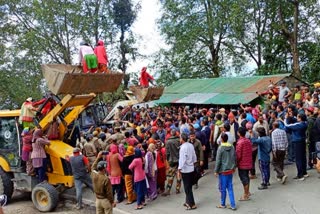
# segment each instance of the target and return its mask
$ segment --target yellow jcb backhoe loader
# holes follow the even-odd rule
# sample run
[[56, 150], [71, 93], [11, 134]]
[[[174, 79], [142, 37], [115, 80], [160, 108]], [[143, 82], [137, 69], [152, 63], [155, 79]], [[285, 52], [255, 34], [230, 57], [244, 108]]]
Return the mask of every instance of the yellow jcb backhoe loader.
[[42, 69], [44, 76], [47, 81], [49, 89], [55, 94], [65, 94], [59, 103], [46, 115], [39, 122], [39, 126], [45, 133], [54, 120], [59, 121], [59, 139], [50, 141], [50, 145], [45, 147], [48, 163], [46, 167], [47, 182], [39, 183], [35, 176], [30, 176], [26, 173], [24, 164], [21, 159], [22, 147], [22, 141], [20, 136], [22, 129], [18, 121], [20, 114], [20, 110], [6, 111], [0, 111], [0, 194], [6, 194], [10, 202], [14, 190], [18, 190], [27, 192], [31, 192], [33, 202], [35, 206], [39, 211], [46, 212], [53, 210], [57, 205], [59, 200], [59, 193], [67, 188], [70, 188], [74, 186], [72, 170], [70, 164], [66, 159], [66, 156], [71, 156], [73, 148], [62, 141], [64, 139], [67, 128], [94, 99], [97, 93], [115, 91], [121, 83], [123, 77], [123, 73], [95, 74], [84, 74], [79, 67], [68, 65], [43, 65]]

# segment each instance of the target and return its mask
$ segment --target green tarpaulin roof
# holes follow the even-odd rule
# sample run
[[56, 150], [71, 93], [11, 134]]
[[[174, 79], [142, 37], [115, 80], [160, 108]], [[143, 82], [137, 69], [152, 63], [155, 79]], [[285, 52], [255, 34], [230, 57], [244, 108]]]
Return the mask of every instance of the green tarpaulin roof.
[[225, 77], [206, 79], [181, 79], [176, 82], [170, 86], [166, 88], [164, 93], [159, 100], [155, 101], [158, 103], [173, 103], [196, 104], [205, 104], [228, 105], [232, 105], [240, 103], [248, 103], [257, 98], [256, 91], [263, 91], [267, 89], [268, 85], [270, 85], [270, 81], [276, 83], [285, 78], [286, 77], [290, 76], [290, 74], [283, 74], [279, 75], [263, 76], [241, 77]]

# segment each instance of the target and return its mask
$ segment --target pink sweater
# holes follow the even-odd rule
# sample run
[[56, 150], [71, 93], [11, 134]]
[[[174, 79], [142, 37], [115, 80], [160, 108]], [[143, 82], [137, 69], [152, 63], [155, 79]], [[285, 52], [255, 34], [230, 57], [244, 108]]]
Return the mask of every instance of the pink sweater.
[[135, 158], [129, 166], [129, 169], [133, 171], [134, 173], [134, 182], [138, 182], [144, 180], [145, 178], [145, 172], [143, 168], [143, 163], [141, 158]]

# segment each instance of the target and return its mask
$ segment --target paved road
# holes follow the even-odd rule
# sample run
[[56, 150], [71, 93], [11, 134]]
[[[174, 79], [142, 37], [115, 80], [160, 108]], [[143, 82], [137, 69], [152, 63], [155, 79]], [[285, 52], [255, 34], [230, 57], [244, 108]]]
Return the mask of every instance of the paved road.
[[[274, 172], [272, 170], [271, 185], [268, 190], [258, 190], [257, 188], [260, 183], [260, 171], [258, 174], [258, 179], [252, 180], [250, 190], [253, 194], [250, 201], [246, 202], [237, 202], [237, 213], [250, 214], [320, 214], [320, 202], [319, 198], [320, 180], [315, 170], [309, 171], [310, 177], [302, 182], [291, 179], [296, 175], [295, 167], [292, 165], [287, 167], [286, 171], [289, 177], [287, 184], [285, 185], [280, 184], [276, 181]], [[217, 178], [215, 178], [212, 172], [210, 172], [199, 181], [199, 189], [195, 190], [194, 194], [198, 209], [190, 212], [197, 213], [231, 213], [234, 211], [228, 210], [223, 210], [215, 208], [219, 203], [220, 195], [217, 186]], [[141, 213], [150, 214], [173, 213], [177, 214], [186, 212], [182, 205], [184, 201], [184, 193], [177, 195], [175, 193], [168, 197], [160, 197], [155, 201], [149, 203], [142, 211], [135, 211], [133, 206], [120, 204], [118, 208], [128, 213]], [[242, 193], [242, 186], [236, 173], [234, 179], [234, 188], [235, 196], [238, 200]]]
[[[271, 185], [269, 189], [261, 191], [257, 189], [261, 177], [258, 169], [258, 179], [252, 180], [250, 190], [253, 194], [250, 201], [246, 202], [237, 202], [238, 214], [320, 214], [320, 202], [319, 198], [320, 180], [316, 171], [314, 170], [309, 171], [310, 177], [302, 182], [291, 179], [296, 175], [295, 166], [287, 166], [285, 170], [289, 177], [286, 185], [279, 184], [274, 177], [274, 171], [271, 172]], [[217, 186], [217, 178], [214, 177], [211, 170], [199, 182], [199, 189], [195, 190], [194, 194], [198, 209], [188, 212], [195, 213], [213, 213], [217, 214], [224, 213], [231, 213], [234, 211], [228, 210], [223, 210], [215, 208], [219, 203], [219, 199], [220, 195]], [[157, 214], [172, 213], [177, 214], [186, 212], [183, 205], [185, 195], [183, 191], [178, 196], [174, 193], [167, 197], [158, 197], [158, 199], [149, 203], [144, 209], [138, 211], [134, 210], [135, 204], [131, 205], [118, 204], [117, 208], [113, 210], [115, 214], [139, 213], [144, 214]], [[27, 199], [17, 199], [19, 200], [5, 207], [5, 213], [39, 213], [33, 207], [31, 202]], [[69, 203], [62, 199], [62, 203], [56, 211], [56, 213], [84, 213], [89, 214], [94, 213], [94, 209], [89, 207], [81, 211], [74, 211]], [[234, 191], [237, 199], [241, 196], [242, 190], [242, 186], [236, 173], [234, 179]], [[94, 196], [89, 191], [85, 190], [84, 195], [84, 201], [88, 204], [93, 205]], [[72, 195], [73, 191], [69, 191], [65, 195]]]

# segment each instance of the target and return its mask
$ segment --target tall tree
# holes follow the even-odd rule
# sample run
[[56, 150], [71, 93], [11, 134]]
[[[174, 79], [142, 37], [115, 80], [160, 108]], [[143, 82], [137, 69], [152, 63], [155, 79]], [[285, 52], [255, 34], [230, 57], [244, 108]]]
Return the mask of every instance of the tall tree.
[[[293, 29], [292, 27], [291, 31], [286, 23], [283, 10], [283, 6], [280, 1], [278, 12], [279, 14], [279, 19], [283, 36], [286, 38], [290, 45], [293, 62], [293, 75], [299, 78], [301, 78], [301, 74], [299, 62], [298, 38], [299, 30], [298, 26], [299, 24], [299, 6], [300, 2], [297, 0], [287, 1], [293, 5], [294, 14], [293, 17]], [[289, 4], [286, 4], [286, 8], [287, 6]]]
[[169, 46], [170, 47], [162, 52], [166, 52], [168, 57], [166, 62], [172, 71], [181, 78], [196, 77], [216, 77], [220, 76], [221, 66], [221, 60], [220, 55], [221, 53], [223, 40], [225, 39], [228, 27], [229, 7], [227, 0], [197, 0], [193, 1], [173, 0], [163, 0], [162, 3], [163, 14], [159, 21], [159, 25], [161, 32]]
[[117, 27], [120, 33], [120, 51], [121, 59], [119, 63], [118, 68], [122, 70], [125, 75], [124, 80], [124, 87], [127, 88], [131, 76], [127, 72], [127, 66], [129, 62], [127, 55], [130, 54], [135, 58], [135, 53], [136, 55], [137, 49], [132, 45], [136, 42], [132, 34], [131, 27], [136, 19], [139, 8], [139, 3], [135, 6], [133, 5], [131, 0], [114, 0], [112, 4], [113, 8], [113, 17], [114, 23]]
[[[2, 56], [7, 59], [1, 62], [0, 69], [3, 73], [2, 77], [11, 77], [10, 81], [0, 81], [3, 83], [14, 83], [14, 74], [20, 77], [33, 86], [24, 84], [18, 86], [25, 90], [12, 91], [9, 97], [16, 103], [22, 101], [17, 98], [24, 95], [18, 96], [20, 92], [27, 92], [33, 94], [29, 89], [36, 89], [39, 98], [40, 96], [42, 83], [41, 81], [40, 64], [47, 63], [57, 63], [70, 64], [77, 63], [78, 45], [81, 40], [85, 40], [93, 45], [99, 39], [104, 39], [109, 44], [116, 43], [111, 39], [116, 35], [116, 30], [113, 23], [111, 7], [111, 0], [89, 0], [85, 1], [75, 0], [64, 0], [50, 1], [38, 0], [34, 1], [28, 0], [25, 1], [19, 0], [6, 1], [0, 0], [0, 13], [1, 17], [0, 24], [0, 40], [4, 47]], [[3, 87], [10, 89], [8, 85]], [[110, 61], [114, 61], [112, 56]]]
[[316, 0], [303, 0], [305, 1], [297, 0], [277, 0], [279, 24], [282, 34], [290, 46], [291, 55], [292, 59], [292, 72], [295, 77], [301, 78], [302, 74], [300, 65], [299, 44], [301, 41], [308, 40], [309, 32], [314, 30], [311, 28], [315, 27], [315, 20], [319, 14], [319, 2]]

